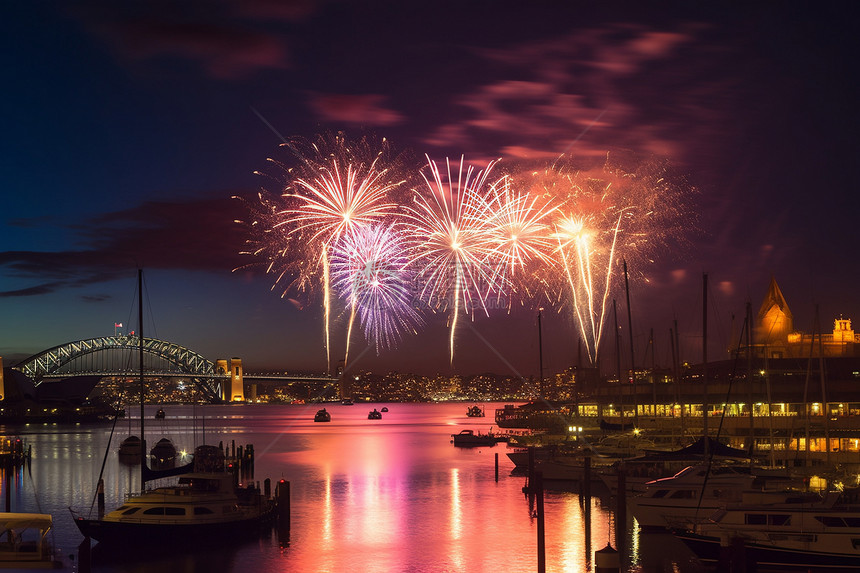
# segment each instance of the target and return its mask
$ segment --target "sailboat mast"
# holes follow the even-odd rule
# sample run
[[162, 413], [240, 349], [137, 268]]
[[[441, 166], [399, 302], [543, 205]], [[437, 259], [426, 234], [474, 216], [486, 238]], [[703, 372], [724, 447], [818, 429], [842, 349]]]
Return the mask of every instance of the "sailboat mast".
[[139, 346], [140, 393], [140, 406], [141, 460], [141, 491], [144, 487], [144, 476], [146, 461], [146, 444], [144, 430], [144, 411], [145, 395], [144, 372], [143, 317], [142, 269], [138, 269], [138, 286], [139, 308], [138, 316], [139, 320], [138, 326]]
[[539, 398], [542, 400], [544, 397], [544, 381], [543, 368], [542, 345], [542, 336], [541, 317], [542, 307], [539, 311], [537, 319], [538, 320], [539, 350]]
[[635, 368], [634, 345], [633, 340], [632, 317], [630, 302], [630, 298], [628, 276], [626, 260], [623, 260], [623, 267], [625, 282], [626, 299], [628, 320], [628, 328], [630, 340], [631, 370], [633, 393], [634, 417], [634, 421], [638, 427], [638, 393], [636, 373]]
[[703, 403], [702, 407], [703, 415], [703, 434], [705, 438], [704, 444], [705, 448], [704, 453], [706, 457], [709, 455], [709, 440], [708, 417], [709, 406], [708, 401], [708, 382], [707, 359], [707, 322], [708, 314], [707, 309], [708, 287], [708, 276], [705, 272], [703, 275], [703, 336], [702, 359], [703, 385]]

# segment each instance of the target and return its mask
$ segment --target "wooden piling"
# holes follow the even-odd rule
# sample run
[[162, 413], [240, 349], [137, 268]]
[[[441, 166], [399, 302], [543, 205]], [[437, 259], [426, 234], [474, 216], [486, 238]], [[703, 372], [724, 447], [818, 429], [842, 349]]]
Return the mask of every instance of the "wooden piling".
[[619, 464], [617, 471], [616, 519], [615, 527], [616, 543], [617, 550], [621, 552], [626, 545], [626, 485], [626, 470], [622, 464]]
[[495, 452], [495, 481], [498, 482], [499, 478], [499, 454]]
[[537, 566], [538, 573], [546, 573], [546, 567], [545, 533], [544, 502], [543, 476], [540, 470], [535, 473], [534, 491], [536, 498], [537, 530]]
[[100, 520], [104, 516], [105, 508], [105, 502], [104, 481], [100, 478], [97, 485], [97, 496], [98, 516]]
[[279, 522], [278, 527], [282, 530], [290, 530], [290, 482], [285, 480], [280, 480], [276, 489], [277, 505], [278, 518]]

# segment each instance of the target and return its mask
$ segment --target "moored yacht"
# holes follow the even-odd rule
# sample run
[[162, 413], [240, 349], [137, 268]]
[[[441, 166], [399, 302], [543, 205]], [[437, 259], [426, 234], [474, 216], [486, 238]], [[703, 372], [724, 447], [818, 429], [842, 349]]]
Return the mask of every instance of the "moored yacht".
[[753, 488], [754, 477], [747, 466], [735, 465], [713, 465], [705, 463], [685, 468], [672, 476], [651, 481], [646, 484], [646, 492], [628, 499], [628, 505], [642, 528], [648, 529], [677, 527], [704, 518], [727, 503], [740, 501], [743, 492]]
[[693, 528], [673, 532], [693, 550], [705, 565], [719, 564], [721, 556], [732, 550], [743, 552], [745, 559], [767, 568], [782, 571], [832, 571], [857, 570], [860, 566], [860, 506], [849, 504], [837, 491], [824, 495], [793, 492], [774, 493], [745, 493], [740, 503], [727, 505]]
[[[191, 542], [222, 541], [271, 522], [276, 516], [277, 500], [251, 487], [245, 488], [235, 487], [233, 474], [224, 471], [223, 453], [215, 446], [199, 446], [194, 457], [207, 464], [195, 464], [195, 472], [183, 474], [175, 485], [159, 487], [129, 496], [121, 506], [99, 518], [89, 518], [72, 512], [75, 523], [83, 535], [109, 545], [124, 546], [140, 539], [163, 544], [185, 544]], [[214, 460], [220, 471], [203, 471], [211, 468]]]

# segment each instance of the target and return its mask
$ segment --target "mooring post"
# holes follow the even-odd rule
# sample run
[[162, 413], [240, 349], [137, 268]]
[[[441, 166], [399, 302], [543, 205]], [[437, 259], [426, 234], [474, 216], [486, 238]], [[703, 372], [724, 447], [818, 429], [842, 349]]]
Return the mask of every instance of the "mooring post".
[[616, 520], [616, 546], [618, 551], [623, 551], [626, 545], [626, 471], [623, 464], [619, 464], [617, 472]]
[[100, 520], [104, 515], [105, 505], [104, 480], [100, 478], [98, 481], [97, 490], [97, 495], [98, 515]]
[[538, 553], [537, 558], [538, 568], [538, 573], [546, 573], [545, 529], [543, 477], [541, 470], [535, 473], [535, 480], [534, 487], [536, 498], [537, 528], [537, 549]]
[[495, 452], [495, 481], [498, 482], [499, 478], [499, 454]]

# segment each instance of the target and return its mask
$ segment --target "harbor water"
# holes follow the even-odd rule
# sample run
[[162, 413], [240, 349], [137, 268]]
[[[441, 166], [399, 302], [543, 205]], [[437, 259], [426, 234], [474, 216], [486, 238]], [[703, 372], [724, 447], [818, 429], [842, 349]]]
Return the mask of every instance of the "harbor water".
[[[168, 571], [198, 572], [408, 572], [412, 573], [538, 571], [538, 518], [523, 489], [527, 478], [514, 474], [505, 443], [475, 448], [454, 447], [450, 437], [464, 429], [486, 432], [493, 426], [492, 412], [500, 404], [485, 404], [486, 418], [467, 418], [468, 404], [359, 404], [325, 404], [332, 421], [315, 424], [314, 415], [323, 405], [164, 406], [165, 419], [154, 419], [158, 406], [146, 407], [145, 432], [149, 447], [165, 436], [190, 453], [199, 444], [223, 444], [225, 448], [254, 446], [254, 482], [287, 480], [290, 484], [290, 532], [275, 528], [260, 537], [202, 550], [191, 545], [179, 552], [149, 545], [146, 539], [134, 539], [120, 552], [93, 545], [92, 572], [164, 573]], [[121, 463], [117, 452], [120, 442], [130, 434], [139, 435], [138, 410], [116, 424], [0, 426], [0, 434], [20, 436], [33, 451], [29, 463], [3, 475], [4, 497], [12, 512], [50, 513], [54, 517], [53, 544], [69, 572], [80, 569], [79, 546], [83, 540], [68, 510], [97, 511], [96, 486], [103, 467], [105, 508], [109, 511], [121, 504], [125, 494], [140, 490], [140, 466]], [[544, 499], [546, 572], [595, 571], [594, 551], [618, 545], [615, 536], [615, 500], [599, 483], [592, 486], [590, 539], [587, 535], [578, 483], [547, 482]], [[668, 533], [642, 533], [627, 511], [625, 545], [621, 547], [621, 571], [693, 573], [703, 571], [689, 550]], [[381, 420], [368, 420], [368, 411], [388, 407]]]

